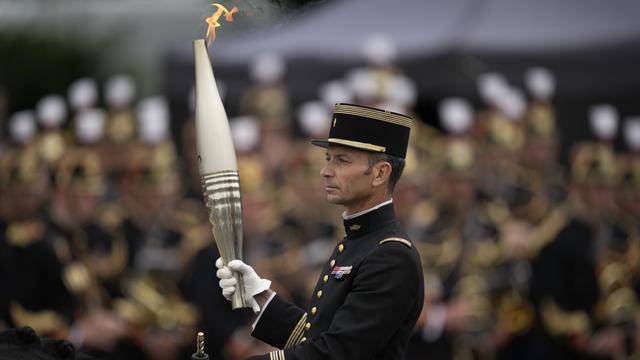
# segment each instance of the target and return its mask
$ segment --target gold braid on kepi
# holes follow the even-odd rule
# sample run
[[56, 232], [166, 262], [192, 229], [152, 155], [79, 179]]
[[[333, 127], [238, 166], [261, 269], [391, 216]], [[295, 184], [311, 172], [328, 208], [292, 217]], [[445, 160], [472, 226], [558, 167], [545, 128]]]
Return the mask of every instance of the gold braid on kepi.
[[58, 165], [55, 177], [56, 186], [61, 189], [80, 191], [89, 194], [100, 195], [104, 193], [106, 187], [103, 170], [100, 159], [96, 153], [80, 150], [76, 150], [67, 153], [63, 156]]
[[621, 189], [630, 190], [635, 190], [640, 189], [640, 157], [629, 154], [620, 155], [617, 161], [618, 178]]
[[44, 163], [37, 153], [34, 149], [27, 149], [23, 150], [8, 150], [0, 159], [0, 187], [5, 189], [12, 185], [20, 184], [23, 185], [32, 185], [37, 182], [42, 174]]
[[527, 135], [538, 138], [549, 139], [553, 139], [556, 135], [556, 130], [555, 115], [553, 109], [549, 104], [534, 102], [529, 107], [526, 117], [526, 127]]
[[512, 152], [519, 150], [522, 146], [524, 141], [524, 134], [521, 127], [516, 123], [507, 119], [504, 115], [496, 111], [493, 111], [489, 113], [487, 120], [486, 118], [487, 124], [486, 136], [489, 143], [496, 145], [505, 150]]
[[410, 133], [413, 122], [412, 117], [384, 110], [358, 105], [337, 103], [334, 108], [328, 140], [311, 140], [312, 144], [326, 148], [331, 144], [341, 145], [372, 152], [379, 152], [402, 158], [406, 157]]
[[453, 176], [469, 178], [473, 177], [474, 173], [474, 150], [471, 143], [467, 140], [454, 138], [446, 140], [442, 145], [443, 146], [441, 160], [442, 158], [441, 171], [448, 176]]
[[142, 186], [158, 184], [162, 184], [170, 178], [175, 177], [177, 172], [177, 155], [174, 147], [172, 143], [166, 142], [151, 148], [141, 147], [134, 149], [127, 165], [126, 178], [128, 182]]
[[604, 185], [613, 185], [617, 182], [616, 163], [615, 155], [611, 147], [604, 144], [590, 143], [582, 143], [574, 146], [571, 155], [571, 176], [573, 181], [580, 183], [588, 183]]

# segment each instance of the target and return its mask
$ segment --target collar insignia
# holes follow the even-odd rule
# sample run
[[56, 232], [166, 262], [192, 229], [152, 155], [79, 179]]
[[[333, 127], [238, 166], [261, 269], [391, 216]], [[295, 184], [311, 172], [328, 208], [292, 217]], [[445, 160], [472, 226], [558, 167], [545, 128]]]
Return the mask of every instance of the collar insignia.
[[350, 230], [355, 231], [359, 230], [361, 227], [361, 225], [357, 224], [352, 225], [350, 226]]

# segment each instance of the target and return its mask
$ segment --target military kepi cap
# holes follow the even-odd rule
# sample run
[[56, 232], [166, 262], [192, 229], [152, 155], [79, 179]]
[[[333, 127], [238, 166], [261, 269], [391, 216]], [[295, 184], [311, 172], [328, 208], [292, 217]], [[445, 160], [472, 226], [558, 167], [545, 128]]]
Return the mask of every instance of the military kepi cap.
[[368, 151], [384, 153], [405, 159], [413, 119], [401, 114], [359, 105], [337, 103], [334, 109], [329, 136], [328, 140], [311, 140], [312, 144], [326, 148], [331, 144], [341, 145]]

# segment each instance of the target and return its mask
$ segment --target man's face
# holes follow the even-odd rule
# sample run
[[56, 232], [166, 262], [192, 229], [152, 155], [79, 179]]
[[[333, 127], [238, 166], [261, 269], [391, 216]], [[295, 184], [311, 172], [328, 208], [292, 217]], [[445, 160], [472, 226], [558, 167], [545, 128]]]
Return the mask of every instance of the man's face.
[[334, 204], [338, 204], [348, 207], [355, 205], [370, 197], [374, 189], [372, 183], [375, 171], [368, 172], [369, 167], [368, 156], [367, 152], [340, 146], [331, 145], [326, 152], [326, 162], [320, 172], [324, 180], [325, 191], [327, 201]]

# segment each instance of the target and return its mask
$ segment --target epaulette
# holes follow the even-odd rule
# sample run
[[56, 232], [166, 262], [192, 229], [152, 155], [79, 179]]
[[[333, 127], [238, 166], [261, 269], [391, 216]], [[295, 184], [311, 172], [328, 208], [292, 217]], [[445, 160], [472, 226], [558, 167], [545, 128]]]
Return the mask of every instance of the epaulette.
[[56, 312], [48, 309], [37, 311], [32, 311], [25, 309], [20, 303], [13, 301], [9, 305], [9, 312], [12, 320], [16, 327], [30, 326], [38, 333], [50, 333], [65, 328], [65, 323], [62, 316]]
[[43, 224], [31, 221], [31, 222], [20, 223], [18, 222], [9, 224], [5, 232], [6, 240], [10, 246], [21, 248], [25, 248], [41, 240], [45, 230]]
[[398, 242], [403, 244], [409, 248], [412, 248], [412, 243], [408, 240], [402, 238], [394, 237], [390, 237], [392, 238], [387, 238], [380, 241], [378, 245], [382, 245], [388, 242]]
[[556, 337], [560, 336], [564, 337], [569, 336], [580, 335], [589, 336], [591, 333], [591, 319], [585, 311], [568, 311], [561, 308], [551, 299], [548, 298], [543, 301], [541, 309], [541, 315], [544, 326], [551, 336]]

